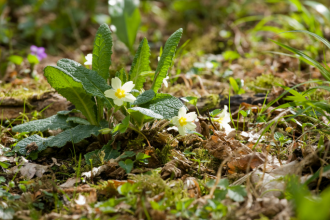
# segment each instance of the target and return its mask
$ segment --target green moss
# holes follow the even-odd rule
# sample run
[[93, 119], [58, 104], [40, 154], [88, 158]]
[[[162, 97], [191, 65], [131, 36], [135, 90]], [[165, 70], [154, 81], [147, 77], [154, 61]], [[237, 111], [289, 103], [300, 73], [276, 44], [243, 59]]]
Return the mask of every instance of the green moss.
[[172, 205], [174, 201], [175, 202], [187, 197], [187, 193], [183, 188], [183, 181], [179, 180], [166, 181], [162, 179], [158, 172], [154, 171], [152, 171], [150, 175], [143, 175], [145, 174], [137, 175], [131, 175], [128, 177], [141, 185], [138, 187], [144, 191], [146, 191], [150, 192], [150, 197], [152, 197], [158, 195], [163, 192], [165, 193], [164, 197], [164, 201], [166, 201], [167, 205]]
[[220, 103], [220, 98], [218, 94], [209, 94], [205, 100], [203, 100], [203, 106], [201, 110], [201, 112], [204, 112], [208, 110], [215, 109], [218, 105], [219, 101]]
[[270, 90], [272, 89], [275, 84], [275, 83], [284, 84], [284, 81], [280, 78], [273, 76], [275, 75], [269, 74], [262, 74], [262, 75], [256, 78], [256, 80], [248, 82], [247, 85], [251, 90], [257, 93], [265, 93]]
[[10, 83], [1, 85], [0, 92], [0, 98], [12, 97], [15, 98], [25, 100], [33, 96], [34, 95], [41, 95], [46, 92], [52, 90], [50, 86], [47, 81], [45, 81], [39, 80], [41, 81], [33, 81], [28, 83], [28, 85], [24, 85], [14, 86]]

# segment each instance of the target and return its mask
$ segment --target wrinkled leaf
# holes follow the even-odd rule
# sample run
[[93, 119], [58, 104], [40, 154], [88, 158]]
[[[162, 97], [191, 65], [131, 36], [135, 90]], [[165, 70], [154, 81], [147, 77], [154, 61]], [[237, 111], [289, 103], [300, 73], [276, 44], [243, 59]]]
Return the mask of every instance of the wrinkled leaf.
[[168, 119], [178, 115], [178, 112], [181, 107], [184, 106], [182, 102], [178, 99], [168, 94], [157, 94], [155, 98], [146, 104], [141, 107], [147, 108], [158, 114], [163, 116], [163, 118]]
[[74, 77], [68, 72], [62, 68], [54, 66], [47, 66], [44, 70], [45, 74], [44, 74], [50, 84], [56, 91], [67, 99], [73, 104], [74, 104], [77, 109], [81, 111], [83, 115], [87, 118], [90, 123], [95, 125], [97, 124], [96, 117], [96, 111], [95, 113], [96, 105], [92, 100], [92, 96], [86, 93], [80, 80], [79, 80]]
[[153, 81], [152, 89], [156, 94], [163, 83], [163, 79], [167, 76], [167, 73], [172, 63], [172, 61], [174, 57], [177, 46], [181, 38], [183, 30], [180, 28], [170, 36], [166, 43], [162, 54], [157, 67]]
[[148, 90], [144, 92], [138, 96], [137, 97], [134, 103], [132, 104], [135, 105], [139, 105], [144, 104], [148, 102], [154, 98], [156, 94], [155, 93], [153, 90]]
[[107, 80], [110, 76], [109, 72], [109, 68], [111, 64], [112, 46], [112, 41], [111, 32], [107, 24], [102, 24], [99, 28], [96, 34], [95, 41], [94, 39], [93, 54], [92, 65], [92, 69], [96, 71], [103, 79]]
[[55, 130], [60, 129], [64, 130], [69, 128], [71, 127], [69, 123], [67, 123], [67, 116], [58, 115], [54, 115], [48, 118], [32, 121], [15, 126], [12, 130], [14, 132], [27, 132], [40, 131], [42, 132], [48, 130]]
[[143, 85], [146, 80], [146, 77], [142, 76], [140, 73], [145, 72], [150, 70], [149, 63], [150, 63], [149, 59], [150, 55], [150, 50], [147, 39], [145, 37], [141, 42], [135, 55], [130, 72], [129, 73], [130, 80], [131, 82], [132, 80], [135, 85], [135, 89], [140, 90], [143, 88]]

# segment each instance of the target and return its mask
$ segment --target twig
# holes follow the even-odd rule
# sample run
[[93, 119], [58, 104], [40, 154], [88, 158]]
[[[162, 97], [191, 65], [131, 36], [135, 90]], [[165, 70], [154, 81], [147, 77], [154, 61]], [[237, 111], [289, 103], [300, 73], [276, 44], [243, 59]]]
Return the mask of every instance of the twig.
[[129, 128], [137, 132], [143, 136], [147, 142], [150, 148], [151, 148], [151, 145], [147, 138], [143, 133], [133, 126], [129, 126]]
[[209, 111], [207, 108], [207, 115], [212, 126], [213, 126], [214, 130], [218, 131], [216, 130], [218, 130], [213, 123], [210, 116]]
[[221, 178], [221, 173], [222, 169], [226, 162], [227, 162], [232, 158], [228, 157], [230, 158], [226, 158], [221, 164], [217, 172], [216, 181], [212, 188], [211, 187], [210, 194], [206, 196], [207, 198], [212, 199], [213, 196], [216, 188]]

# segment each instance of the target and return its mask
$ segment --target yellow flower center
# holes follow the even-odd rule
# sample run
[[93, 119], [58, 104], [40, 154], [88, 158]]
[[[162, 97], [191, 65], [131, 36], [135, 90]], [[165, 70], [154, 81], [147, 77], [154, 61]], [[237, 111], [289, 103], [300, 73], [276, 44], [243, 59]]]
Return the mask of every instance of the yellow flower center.
[[115, 91], [115, 96], [119, 98], [120, 99], [125, 97], [125, 91], [119, 88], [120, 89], [117, 89], [116, 93]]
[[222, 117], [223, 118], [217, 118], [213, 120], [221, 124], [224, 118]]
[[183, 117], [182, 116], [179, 120], [180, 125], [183, 126], [187, 124], [187, 120], [186, 122], [187, 118]]

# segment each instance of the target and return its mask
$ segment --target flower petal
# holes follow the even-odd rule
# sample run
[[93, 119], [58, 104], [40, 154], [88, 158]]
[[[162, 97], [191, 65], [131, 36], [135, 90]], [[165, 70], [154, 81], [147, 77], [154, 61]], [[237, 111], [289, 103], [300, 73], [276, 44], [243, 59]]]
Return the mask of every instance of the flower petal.
[[113, 99], [118, 99], [115, 94], [115, 90], [111, 89], [107, 90], [104, 92], [104, 93], [106, 97]]
[[116, 90], [121, 88], [121, 80], [117, 77], [111, 79], [111, 84], [112, 88], [116, 91]]
[[38, 47], [34, 45], [33, 44], [30, 48], [31, 52], [37, 53], [38, 49]]
[[169, 76], [167, 76], [163, 79], [163, 83], [166, 88], [168, 87], [168, 82], [167, 81], [169, 78]]
[[229, 124], [223, 123], [221, 125], [220, 123], [220, 128], [224, 128], [226, 134], [230, 133], [232, 130], [231, 126]]
[[87, 56], [85, 56], [86, 61], [87, 60], [84, 64], [85, 65], [92, 65], [92, 61], [93, 55], [91, 54], [87, 54]]
[[179, 118], [184, 117], [186, 117], [186, 110], [185, 106], [183, 106], [179, 109], [178, 114], [178, 116]]
[[132, 94], [129, 93], [126, 93], [124, 98], [122, 98], [123, 101], [132, 103], [133, 102], [136, 100], [136, 96], [135, 98]]
[[178, 125], [179, 134], [183, 136], [186, 134], [186, 130], [185, 127], [179, 126]]
[[133, 81], [128, 81], [130, 82], [126, 82], [121, 88], [122, 89], [126, 92], [129, 92], [134, 88], [135, 84], [133, 84]]
[[187, 121], [193, 121], [191, 122], [195, 121], [196, 117], [197, 119], [197, 114], [195, 112], [191, 112], [187, 114], [186, 115]]
[[222, 123], [227, 123], [227, 124], [231, 121], [230, 116], [229, 114], [227, 115], [223, 118]]
[[114, 100], [114, 104], [118, 106], [122, 106], [123, 105], [123, 101], [124, 100], [120, 99], [116, 98], [118, 99], [112, 99]]
[[194, 131], [196, 128], [197, 127], [195, 123], [191, 122], [186, 122], [188, 123], [184, 126], [189, 130], [190, 130]]
[[176, 116], [171, 119], [171, 123], [177, 126], [181, 125], [179, 123], [179, 118], [180, 117]]

